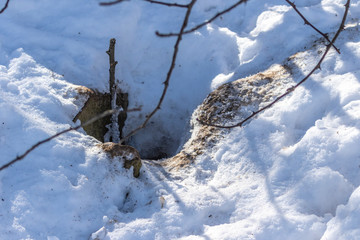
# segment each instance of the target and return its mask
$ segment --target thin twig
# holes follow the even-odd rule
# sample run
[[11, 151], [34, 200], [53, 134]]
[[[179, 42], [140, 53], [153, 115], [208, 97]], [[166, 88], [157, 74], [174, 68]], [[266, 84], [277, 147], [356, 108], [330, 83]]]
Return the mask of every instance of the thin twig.
[[102, 2], [98, 4], [101, 6], [109, 6], [117, 4], [125, 1], [130, 1], [128, 0], [115, 0], [117, 1], [107, 2]]
[[11, 0], [7, 0], [4, 6], [0, 11], [0, 14], [4, 12], [7, 8], [10, 1]]
[[168, 3], [159, 1], [151, 0], [144, 0], [144, 1], [152, 3], [166, 6], [171, 7], [177, 7], [184, 8], [188, 8], [188, 4], [184, 5], [186, 4], [170, 3]]
[[[188, 34], [193, 32], [212, 22], [218, 18], [219, 17], [229, 12], [237, 7], [242, 4], [247, 2], [249, 0], [240, 0], [234, 4], [220, 12], [219, 12], [213, 16], [213, 17], [194, 27], [190, 29], [183, 32], [182, 35]], [[177, 36], [181, 33], [161, 33], [157, 31], [156, 34], [157, 36], [162, 37], [168, 37]]]
[[333, 46], [336, 51], [340, 54], [340, 50], [331, 42], [327, 35], [328, 34], [325, 34], [318, 29], [306, 19], [302, 13], [298, 10], [294, 2], [288, 1], [290, 0], [285, 0], [296, 12], [303, 20], [305, 25], [309, 25], [311, 27], [317, 32], [321, 35]]
[[[189, 5], [174, 3], [169, 3], [160, 1], [152, 0], [143, 0], [150, 3], [152, 3], [162, 5], [170, 7], [174, 7], [187, 8], [188, 6]], [[104, 6], [109, 6], [117, 4], [126, 1], [130, 1], [128, 0], [115, 0], [117, 1], [107, 2], [103, 2], [99, 3], [99, 5]]]
[[333, 38], [330, 42], [330, 44], [326, 45], [326, 49], [321, 58], [313, 69], [298, 83], [292, 87], [288, 88], [286, 92], [275, 99], [275, 100], [264, 107], [254, 112], [249, 116], [243, 120], [234, 125], [224, 126], [208, 123], [199, 119], [197, 119], [201, 124], [210, 126], [214, 127], [231, 129], [230, 128], [240, 127], [246, 122], [265, 110], [271, 107], [276, 103], [286, 96], [288, 95], [295, 90], [302, 84], [318, 69], [320, 69], [320, 66], [323, 61], [336, 40], [341, 32], [344, 28], [350, 4], [350, 0], [347, 0], [347, 2], [345, 5], [345, 11], [343, 16], [342, 21], [336, 33]]
[[[122, 106], [118, 108], [113, 110], [108, 110], [94, 117], [82, 124], [72, 127], [69, 128], [59, 132], [35, 144], [27, 150], [22, 154], [17, 156], [16, 158], [12, 160], [0, 167], [0, 171], [4, 170], [18, 161], [22, 160], [23, 159], [31, 152], [37, 148], [41, 145], [54, 139], [61, 135], [74, 130], [78, 130], [80, 128], [88, 125], [100, 119], [113, 114], [114, 113], [123, 111], [122, 110]], [[129, 112], [138, 111], [142, 110], [137, 108], [135, 109], [131, 109], [126, 112]]]
[[188, 5], [187, 9], [181, 28], [180, 33], [177, 37], [176, 44], [175, 42], [174, 49], [171, 64], [168, 71], [166, 79], [164, 83], [164, 88], [161, 96], [159, 100], [157, 105], [151, 113], [147, 115], [145, 120], [140, 126], [133, 130], [126, 136], [122, 139], [121, 139], [120, 143], [122, 143], [130, 137], [146, 126], [149, 121], [153, 116], [160, 108], [167, 92], [167, 91], [172, 74], [175, 67], [175, 63], [176, 61], [180, 43], [182, 39], [183, 33], [188, 23], [189, 18], [193, 7], [197, 0], [191, 0], [191, 1]]

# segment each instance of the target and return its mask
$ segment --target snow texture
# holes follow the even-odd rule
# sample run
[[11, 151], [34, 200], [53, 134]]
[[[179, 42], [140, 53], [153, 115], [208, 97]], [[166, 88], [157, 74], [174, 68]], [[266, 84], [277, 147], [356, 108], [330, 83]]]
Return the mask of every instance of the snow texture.
[[[0, 239], [77, 239], [107, 240], [126, 239], [203, 239], [312, 240], [359, 239], [360, 233], [360, 66], [360, 40], [359, 27], [360, 1], [352, 0], [346, 27], [335, 44], [341, 51], [340, 55], [332, 49], [321, 66], [303, 86], [241, 128], [234, 128], [186, 168], [170, 172], [153, 161], [144, 160], [140, 178], [134, 178], [131, 170], [124, 169], [121, 162], [112, 160], [97, 146], [99, 142], [81, 130], [67, 133], [39, 147], [23, 160], [0, 172]], [[170, 62], [175, 38], [158, 38], [154, 32], [176, 32], [180, 27], [185, 9], [163, 7], [143, 1], [128, 1], [109, 7], [100, 7], [96, 0], [81, 1], [11, 0], [8, 8], [0, 17], [0, 166], [21, 154], [34, 144], [60, 131], [76, 125], [71, 121], [85, 101], [77, 96], [76, 87], [82, 85], [102, 91], [108, 91], [108, 57], [106, 53], [110, 38], [116, 37], [117, 79], [121, 88], [129, 93], [129, 108], [142, 107], [142, 111], [129, 113], [125, 133], [142, 122], [158, 101]], [[194, 110], [208, 94], [222, 84], [261, 72], [276, 64], [282, 65], [290, 61], [296, 69], [290, 80], [296, 83], [314, 67], [324, 50], [325, 41], [312, 29], [306, 25], [285, 1], [249, 1], [203, 28], [183, 38], [170, 87], [161, 110], [154, 117], [149, 126], [130, 140], [145, 158], [162, 151], [171, 157], [189, 137], [189, 121]], [[344, 10], [345, 0], [305, 0], [295, 2], [309, 21], [331, 37], [339, 26]], [[236, 1], [198, 0], [189, 22], [190, 27], [207, 19]]]

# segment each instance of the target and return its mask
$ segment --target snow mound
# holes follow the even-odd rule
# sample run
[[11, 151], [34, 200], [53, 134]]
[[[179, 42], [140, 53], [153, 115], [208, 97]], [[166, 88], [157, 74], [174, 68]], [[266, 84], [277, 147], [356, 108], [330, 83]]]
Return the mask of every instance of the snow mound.
[[[0, 239], [79, 239], [86, 239], [90, 236], [89, 229], [95, 230], [102, 222], [103, 213], [110, 209], [117, 209], [122, 207], [125, 203], [126, 196], [135, 194], [129, 188], [133, 183], [135, 188], [139, 184], [133, 179], [131, 171], [126, 171], [120, 163], [110, 161], [106, 155], [96, 146], [99, 142], [80, 131], [67, 133], [45, 144], [30, 154], [22, 161], [0, 172], [0, 189], [1, 203], [0, 214], [1, 218]], [[17, 153], [22, 153], [35, 143], [74, 125], [72, 119], [87, 99], [78, 98], [77, 85], [66, 82], [63, 77], [40, 65], [21, 49], [15, 51], [8, 65], [0, 67], [0, 146], [1, 165], [16, 157]], [[134, 207], [128, 205], [128, 210]]]
[[193, 162], [198, 156], [203, 154], [216, 145], [228, 132], [227, 130], [211, 126], [211, 124], [224, 126], [233, 125], [246, 118], [260, 108], [268, 104], [288, 88], [293, 81], [289, 72], [290, 68], [289, 66], [274, 65], [265, 71], [257, 74], [222, 85], [210, 93], [200, 106], [194, 111], [191, 122], [192, 126], [191, 137], [185, 144], [182, 150], [175, 156], [164, 161], [163, 165], [168, 167], [169, 170], [173, 168], [183, 167]]
[[[321, 71], [316, 71], [307, 82], [290, 95], [250, 121], [243, 127], [221, 132], [209, 146], [200, 146], [201, 152], [195, 155], [189, 167], [170, 172], [156, 161], [143, 160], [140, 177], [136, 179], [131, 171], [124, 169], [120, 161], [112, 161], [96, 145], [100, 143], [82, 131], [70, 132], [37, 148], [23, 160], [0, 172], [0, 239], [112, 239], [235, 239], [280, 240], [357, 239], [359, 235], [359, 207], [360, 74], [359, 0], [351, 2], [348, 22], [335, 45], [342, 51], [340, 55], [332, 48], [321, 67]], [[132, 115], [129, 122], [136, 125], [143, 120], [158, 98], [171, 54], [174, 38], [158, 40], [153, 31], [172, 32], [179, 28], [179, 21], [184, 15], [183, 9], [161, 7], [142, 1], [128, 1], [110, 8], [100, 8], [96, 1], [70, 1], [18, 0], [1, 15], [0, 38], [0, 163], [4, 164], [23, 152], [35, 143], [74, 125], [72, 121], [85, 99], [76, 99], [78, 84], [106, 91], [108, 67], [106, 51], [109, 38], [116, 37], [119, 51], [118, 78], [121, 85], [131, 93], [130, 108], [143, 105], [143, 112]], [[291, 70], [291, 81], [298, 82], [316, 65], [326, 42], [307, 26], [284, 1], [258, 1], [252, 0], [192, 35], [184, 36], [170, 89], [162, 109], [149, 127], [139, 136], [145, 149], [154, 149], [164, 142], [173, 148], [187, 132], [186, 120], [210, 92], [225, 83], [262, 72], [274, 65], [289, 65]], [[332, 36], [339, 25], [344, 8], [344, 0], [309, 0], [299, 3], [299, 8], [318, 28]], [[198, 0], [188, 25], [193, 26], [217, 13], [237, 0]], [[236, 101], [219, 107], [213, 111], [234, 118], [224, 124], [235, 122], [237, 117], [220, 111], [222, 106], [237, 109]], [[194, 138], [198, 128], [194, 122]], [[213, 136], [204, 135], [205, 142]], [[265, 90], [276, 92], [277, 87]]]

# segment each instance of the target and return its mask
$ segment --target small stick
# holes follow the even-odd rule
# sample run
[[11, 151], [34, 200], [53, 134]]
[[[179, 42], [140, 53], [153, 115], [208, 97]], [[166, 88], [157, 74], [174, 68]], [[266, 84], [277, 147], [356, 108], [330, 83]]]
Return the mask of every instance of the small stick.
[[11, 0], [7, 0], [4, 6], [0, 11], [0, 14], [2, 14], [7, 8], [10, 1]]
[[[115, 109], [117, 108], [116, 104], [117, 90], [115, 82], [115, 68], [118, 62], [116, 61], [115, 60], [115, 48], [116, 40], [117, 39], [114, 38], [110, 39], [109, 49], [105, 52], [109, 55], [109, 66], [110, 64], [109, 71], [109, 83], [110, 97], [111, 109]], [[111, 122], [110, 135], [112, 139], [113, 142], [117, 142], [121, 139], [119, 139], [118, 121], [117, 116], [117, 112], [114, 112], [111, 118]]]

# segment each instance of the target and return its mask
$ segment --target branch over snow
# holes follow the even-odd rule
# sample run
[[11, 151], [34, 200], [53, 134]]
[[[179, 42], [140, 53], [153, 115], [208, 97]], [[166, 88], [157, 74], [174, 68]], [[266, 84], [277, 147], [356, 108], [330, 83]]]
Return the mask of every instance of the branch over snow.
[[325, 58], [331, 48], [334, 44], [339, 35], [344, 28], [350, 4], [350, 0], [347, 0], [346, 4], [345, 5], [345, 9], [342, 20], [338, 29], [334, 36], [330, 42], [330, 44], [326, 45], [326, 48], [322, 56], [314, 68], [298, 83], [292, 87], [288, 88], [287, 91], [275, 99], [275, 100], [264, 107], [254, 112], [249, 116], [236, 124], [227, 126], [218, 125], [209, 123], [201, 120], [202, 119], [197, 119], [199, 122], [205, 125], [221, 128], [227, 128], [227, 129], [231, 128], [240, 127], [246, 122], [265, 110], [271, 107], [283, 98], [288, 95], [295, 90], [309, 78], [317, 69], [321, 69], [321, 64]]
[[10, 1], [11, 0], [7, 0], [4, 6], [0, 11], [0, 14], [4, 12], [7, 8]]
[[[240, 0], [234, 4], [220, 12], [219, 12], [213, 16], [213, 17], [194, 27], [190, 29], [183, 32], [182, 35], [191, 33], [214, 21], [215, 20], [219, 17], [229, 12], [237, 7], [242, 4], [247, 2], [249, 0]], [[177, 36], [181, 33], [162, 33], [156, 32], [157, 36], [162, 37], [168, 37]]]
[[[109, 85], [110, 97], [111, 109], [115, 109], [117, 108], [116, 103], [117, 87], [115, 83], [115, 68], [118, 62], [116, 61], [115, 60], [115, 48], [116, 40], [117, 39], [114, 38], [110, 39], [109, 49], [105, 52], [108, 54], [109, 58]], [[111, 122], [110, 135], [113, 142], [118, 142], [120, 137], [119, 135], [120, 135], [118, 123], [117, 119], [118, 117], [117, 112], [114, 112], [111, 117]]]
[[151, 113], [147, 115], [145, 121], [137, 128], [132, 131], [119, 142], [122, 143], [127, 139], [132, 136], [140, 130], [146, 127], [147, 124], [152, 117], [160, 108], [165, 97], [173, 71], [174, 70], [177, 57], [181, 40], [186, 27], [187, 27], [188, 21], [191, 14], [192, 9], [197, 0], [191, 0], [191, 2], [187, 5], [187, 9], [181, 28], [180, 33], [177, 37], [176, 44], [175, 42], [174, 49], [172, 59], [169, 69], [167, 73], [166, 79], [164, 82], [164, 86], [162, 94], [159, 100], [157, 105]]
[[[43, 144], [52, 140], [60, 136], [61, 135], [74, 130], [78, 130], [80, 128], [88, 125], [100, 119], [113, 114], [119, 112], [123, 111], [122, 107], [113, 110], [109, 110], [105, 111], [99, 115], [98, 115], [94, 117], [82, 124], [72, 127], [69, 128], [59, 132], [35, 144], [27, 150], [22, 154], [17, 156], [16, 158], [12, 160], [0, 167], [0, 171], [1, 171], [9, 167], [15, 163], [23, 159], [31, 152]], [[126, 112], [140, 111], [141, 109], [136, 108], [138, 109], [131, 109]]]

